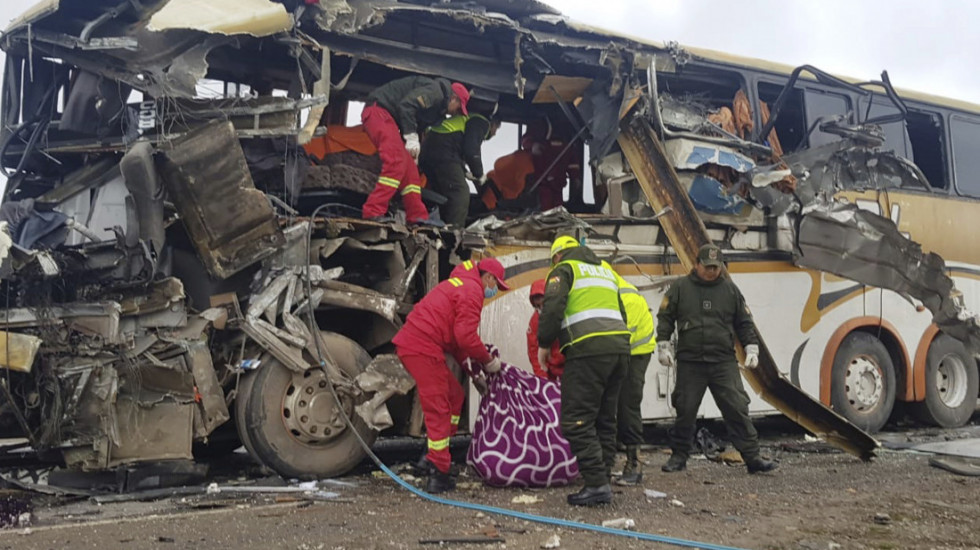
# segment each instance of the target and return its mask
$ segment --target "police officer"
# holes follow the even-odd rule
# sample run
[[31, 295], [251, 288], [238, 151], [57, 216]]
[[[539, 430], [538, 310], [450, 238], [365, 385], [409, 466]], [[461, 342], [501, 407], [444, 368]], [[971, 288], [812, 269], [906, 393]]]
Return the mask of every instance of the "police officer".
[[610, 471], [615, 459], [617, 402], [621, 384], [628, 368], [629, 334], [614, 272], [600, 261], [590, 249], [581, 245], [572, 237], [563, 236], [556, 239], [551, 248], [553, 267], [548, 276], [538, 331], [539, 361], [546, 361], [553, 341], [557, 338], [566, 359], [562, 382], [561, 429], [577, 459], [585, 484], [582, 490], [567, 497], [569, 504], [587, 506], [611, 502]]
[[669, 367], [675, 364], [675, 354], [670, 340], [676, 327], [678, 333], [676, 384], [671, 397], [677, 413], [676, 421], [670, 432], [672, 455], [662, 469], [665, 473], [684, 470], [692, 447], [697, 412], [706, 389], [710, 390], [720, 410], [732, 441], [744, 459], [749, 473], [767, 472], [776, 468], [775, 463], [761, 458], [757, 433], [748, 415], [749, 397], [744, 390], [734, 351], [736, 334], [746, 353], [745, 368], [758, 367], [759, 346], [750, 312], [739, 289], [723, 272], [722, 251], [712, 243], [700, 247], [697, 265], [688, 276], [673, 283], [667, 292], [659, 309], [657, 332], [659, 362]]
[[628, 282], [617, 273], [613, 272], [616, 276], [621, 300], [625, 309], [627, 326], [630, 333], [630, 345], [629, 366], [619, 396], [617, 427], [618, 442], [626, 447], [627, 460], [622, 475], [616, 482], [621, 485], [636, 485], [642, 481], [642, 471], [638, 458], [638, 450], [643, 441], [643, 431], [641, 407], [646, 372], [652, 353], [656, 348], [653, 317], [648, 303], [635, 286]]
[[426, 177], [430, 188], [446, 197], [447, 202], [439, 207], [441, 219], [448, 225], [464, 227], [468, 213], [470, 198], [469, 186], [466, 181], [466, 167], [470, 172], [478, 189], [486, 182], [482, 159], [481, 146], [484, 141], [490, 139], [499, 127], [499, 121], [492, 121], [482, 114], [472, 112], [468, 115], [457, 115], [446, 119], [438, 125], [430, 127], [422, 144], [419, 165]]

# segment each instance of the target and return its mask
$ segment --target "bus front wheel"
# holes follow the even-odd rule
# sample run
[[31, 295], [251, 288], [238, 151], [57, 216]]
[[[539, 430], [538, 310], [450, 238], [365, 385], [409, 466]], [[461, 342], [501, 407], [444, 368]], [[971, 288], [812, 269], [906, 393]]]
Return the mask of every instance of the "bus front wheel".
[[[322, 478], [342, 475], [358, 464], [366, 454], [357, 435], [368, 445], [373, 444], [376, 434], [354, 411], [355, 406], [368, 398], [340, 388], [336, 390], [340, 398], [339, 407], [330, 389], [331, 381], [322, 368], [312, 368], [302, 373], [292, 371], [270, 356], [265, 356], [257, 372], [249, 373], [240, 388], [247, 394], [236, 399], [236, 418], [243, 443], [257, 461], [286, 477], [308, 478]], [[362, 372], [371, 361], [370, 355], [353, 340], [332, 332], [321, 332], [330, 357], [351, 380]], [[344, 416], [351, 418], [354, 430], [347, 426]]]
[[862, 332], [854, 332], [845, 337], [836, 353], [832, 369], [831, 396], [832, 407], [837, 412], [862, 429], [870, 433], [874, 433], [881, 429], [887, 421], [893, 409], [896, 390], [896, 378], [892, 360], [884, 344], [872, 335]]
[[976, 363], [961, 342], [945, 334], [939, 334], [930, 345], [925, 366], [925, 394], [923, 402], [914, 403], [910, 411], [918, 421], [932, 425], [949, 428], [962, 426], [969, 420], [976, 408], [978, 393], [978, 371]]

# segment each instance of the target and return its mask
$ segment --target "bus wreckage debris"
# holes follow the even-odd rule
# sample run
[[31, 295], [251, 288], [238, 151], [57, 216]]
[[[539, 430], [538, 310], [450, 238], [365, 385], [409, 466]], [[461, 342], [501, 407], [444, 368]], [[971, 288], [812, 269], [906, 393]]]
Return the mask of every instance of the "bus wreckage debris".
[[[700, 51], [617, 36], [566, 19], [540, 2], [392, 2], [385, 0], [253, 1], [257, 9], [244, 14], [235, 0], [213, 0], [207, 16], [188, 8], [188, 0], [150, 2], [45, 2], [8, 26], [0, 43], [6, 55], [0, 134], [0, 167], [8, 179], [0, 211], [0, 291], [9, 299], [0, 314], [0, 364], [11, 381], [0, 404], [0, 437], [27, 437], [42, 455], [58, 455], [75, 470], [102, 470], [194, 456], [195, 448], [228, 430], [258, 463], [295, 478], [345, 474], [365, 456], [356, 437], [420, 435], [422, 416], [411, 378], [392, 354], [391, 341], [415, 303], [462, 261], [497, 256], [517, 290], [545, 277], [551, 267], [548, 246], [558, 233], [586, 237], [655, 304], [669, 282], [695, 263], [697, 247], [712, 240], [742, 259], [813, 277], [815, 269], [895, 292], [928, 308], [939, 328], [980, 354], [980, 325], [949, 277], [944, 261], [903, 236], [904, 227], [841, 200], [869, 202], [893, 216], [888, 190], [953, 190], [952, 179], [932, 187], [927, 180], [946, 176], [945, 125], [903, 105], [884, 75], [873, 92], [808, 67], [785, 71]], [[546, 212], [534, 212], [546, 178], [524, 176], [525, 190], [471, 214], [467, 229], [408, 228], [398, 211], [391, 222], [359, 220], [366, 195], [378, 183], [382, 162], [362, 129], [343, 126], [349, 108], [381, 82], [409, 75], [438, 75], [467, 85], [473, 101], [554, 151], [551, 167], [567, 164], [561, 178], [570, 198]], [[762, 413], [781, 412], [831, 443], [866, 460], [873, 456], [878, 442], [829, 407], [817, 354], [830, 349], [828, 323], [800, 327], [797, 342], [762, 348], [761, 365], [744, 376], [771, 406], [752, 407]], [[525, 294], [511, 291], [488, 303], [482, 329], [520, 362], [525, 352], [520, 317], [532, 313]], [[807, 101], [810, 86], [835, 87], [868, 106], [814, 115]], [[891, 125], [907, 116], [918, 165], [893, 153]], [[660, 398], [653, 420], [670, 419], [670, 373], [651, 364]], [[773, 354], [782, 362], [805, 355], [806, 376], [778, 370]], [[861, 122], [856, 113], [890, 99], [889, 114]], [[535, 163], [523, 145], [509, 160]], [[831, 105], [834, 95], [820, 88], [816, 105]], [[771, 273], [764, 267], [751, 270], [772, 289]], [[585, 194], [589, 166], [594, 178], [590, 203]], [[924, 401], [909, 388], [905, 400]], [[805, 70], [817, 79], [796, 79]]]

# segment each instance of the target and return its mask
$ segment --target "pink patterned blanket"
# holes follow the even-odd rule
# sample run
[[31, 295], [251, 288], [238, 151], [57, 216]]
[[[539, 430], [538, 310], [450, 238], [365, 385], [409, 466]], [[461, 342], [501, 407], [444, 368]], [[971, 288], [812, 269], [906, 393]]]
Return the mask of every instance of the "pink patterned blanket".
[[560, 431], [560, 386], [556, 383], [533, 375], [505, 362], [500, 372], [487, 378], [488, 391], [481, 400], [467, 459], [487, 484], [492, 486], [545, 487], [566, 485], [579, 474], [576, 460]]

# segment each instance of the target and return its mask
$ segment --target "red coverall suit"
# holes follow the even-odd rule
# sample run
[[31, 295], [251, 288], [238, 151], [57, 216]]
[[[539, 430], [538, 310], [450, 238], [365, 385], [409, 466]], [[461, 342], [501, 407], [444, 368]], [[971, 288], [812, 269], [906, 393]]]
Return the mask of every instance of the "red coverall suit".
[[[560, 346], [557, 340], [552, 344], [547, 364], [543, 366], [539, 364], [537, 354], [539, 348], [538, 343], [538, 334], [539, 312], [535, 309], [530, 319], [527, 331], [527, 339], [528, 355], [535, 375], [554, 381], [559, 379], [563, 373], [565, 359], [560, 350]], [[543, 296], [545, 292], [545, 279], [534, 281], [531, 287], [530, 298], [537, 296]]]
[[396, 346], [396, 353], [417, 384], [428, 438], [428, 460], [441, 472], [448, 473], [450, 468], [449, 438], [456, 433], [465, 395], [463, 388], [455, 378], [445, 361], [445, 353], [451, 354], [461, 363], [468, 357], [481, 364], [489, 362], [491, 358], [478, 334], [484, 298], [484, 287], [477, 269], [461, 269], [457, 275], [440, 283], [414, 307], [405, 324], [392, 341]]
[[364, 218], [382, 217], [387, 211], [389, 201], [397, 191], [401, 192], [407, 218], [410, 222], [428, 219], [428, 213], [421, 199], [420, 175], [415, 161], [406, 149], [399, 127], [389, 112], [384, 108], [377, 105], [367, 105], [362, 112], [362, 124], [372, 143], [377, 147], [382, 163], [382, 170], [377, 184], [362, 208]]

